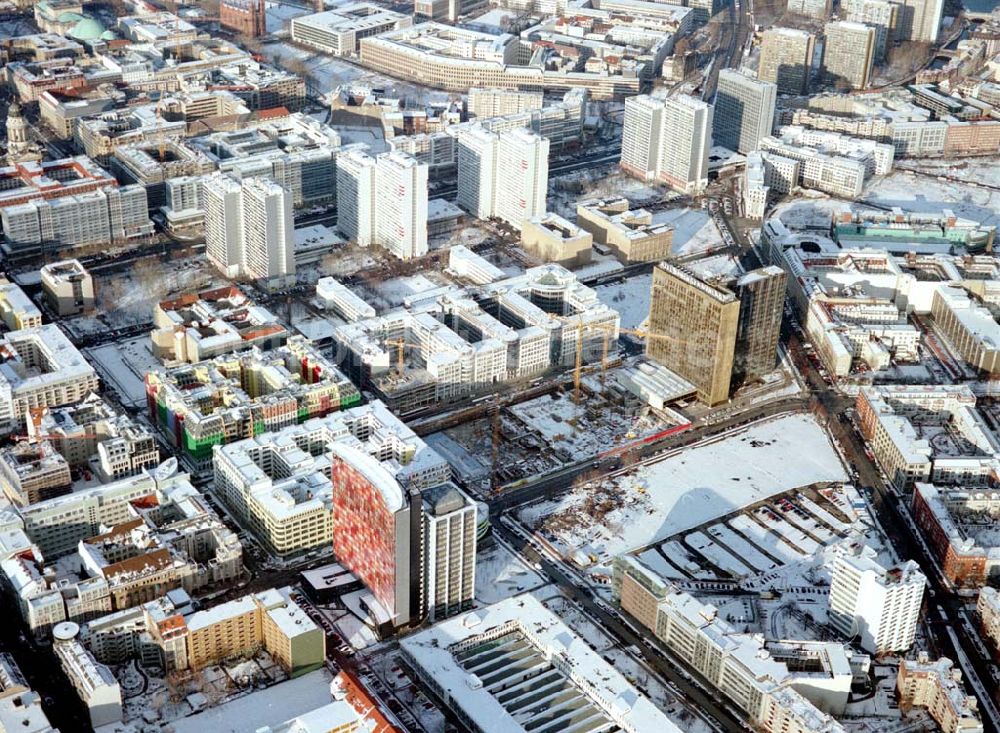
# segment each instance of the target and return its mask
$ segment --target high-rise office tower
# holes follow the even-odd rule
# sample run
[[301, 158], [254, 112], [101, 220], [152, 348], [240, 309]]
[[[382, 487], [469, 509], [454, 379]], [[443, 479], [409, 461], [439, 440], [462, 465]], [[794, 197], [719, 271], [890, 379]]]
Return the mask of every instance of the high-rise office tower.
[[282, 287], [295, 279], [294, 234], [291, 194], [281, 186], [267, 179], [251, 178], [238, 182], [222, 174], [214, 174], [203, 181], [201, 196], [205, 210], [206, 232], [206, 252], [209, 258], [222, 273], [231, 278], [247, 277], [259, 280], [271, 287]]
[[784, 28], [772, 28], [763, 33], [758, 75], [758, 79], [776, 83], [778, 93], [798, 95], [806, 93], [808, 89], [815, 47], [815, 37], [806, 31]]
[[242, 266], [247, 276], [267, 283], [273, 287], [281, 287], [294, 283], [296, 268], [292, 194], [274, 181], [261, 178], [251, 178], [242, 181], [242, 205], [243, 253]]
[[548, 179], [549, 140], [525, 129], [516, 129], [495, 133], [477, 126], [461, 132], [457, 139], [459, 181], [457, 201], [461, 207], [480, 218], [498, 217], [519, 230], [524, 220], [545, 214]]
[[200, 197], [205, 213], [205, 226], [206, 254], [215, 267], [227, 277], [234, 278], [239, 277], [243, 246], [241, 190], [240, 182], [220, 172], [207, 177], [202, 181]]
[[860, 23], [845, 21], [826, 23], [822, 65], [823, 74], [827, 83], [848, 86], [852, 89], [863, 89], [869, 86], [874, 65], [876, 37], [876, 28]]
[[786, 285], [786, 274], [782, 268], [770, 265], [738, 277], [733, 287], [740, 302], [739, 316], [734, 363], [734, 378], [745, 382], [769, 373], [775, 369]]
[[409, 259], [427, 254], [428, 167], [407, 154], [393, 151], [373, 157], [362, 146], [339, 154], [337, 160], [337, 177], [338, 231], [361, 246], [380, 245], [400, 259]]
[[909, 561], [899, 566], [887, 569], [878, 563], [876, 553], [865, 545], [848, 547], [834, 562], [829, 597], [829, 619], [832, 626], [846, 636], [856, 640], [861, 648], [872, 654], [906, 651], [912, 646], [919, 618], [926, 579], [915, 562]]
[[875, 60], [881, 60], [885, 58], [890, 40], [897, 26], [900, 6], [888, 0], [848, 0], [844, 5], [846, 16], [846, 20], [865, 24], [875, 29]]
[[427, 619], [434, 621], [470, 608], [474, 601], [477, 517], [477, 505], [451, 483], [422, 491], [423, 508], [424, 612]]
[[375, 159], [368, 154], [365, 146], [352, 146], [353, 149], [339, 152], [337, 156], [337, 229], [345, 237], [364, 247], [369, 246], [372, 242], [374, 231], [373, 221], [375, 208]]
[[402, 260], [422, 256], [428, 252], [427, 224], [428, 206], [428, 166], [403, 153], [391, 152], [379, 155], [376, 159], [375, 176], [375, 218], [374, 241]]
[[709, 405], [716, 405], [728, 399], [734, 359], [740, 304], [735, 295], [727, 289], [704, 281], [685, 269], [662, 262], [654, 269], [649, 320], [649, 337], [646, 350], [648, 356], [695, 385], [699, 400]]
[[664, 182], [678, 190], [690, 193], [702, 190], [708, 182], [708, 152], [712, 144], [712, 106], [696, 98], [686, 95], [663, 98], [640, 95], [626, 100], [621, 166], [628, 173], [644, 180], [656, 180]]
[[713, 130], [713, 143], [744, 154], [757, 150], [760, 139], [772, 133], [776, 101], [777, 87], [775, 83], [756, 80], [734, 69], [722, 69], [719, 74], [716, 96], [714, 103]]
[[894, 0], [899, 7], [895, 36], [896, 40], [933, 43], [937, 41], [938, 35], [943, 13], [943, 0]]

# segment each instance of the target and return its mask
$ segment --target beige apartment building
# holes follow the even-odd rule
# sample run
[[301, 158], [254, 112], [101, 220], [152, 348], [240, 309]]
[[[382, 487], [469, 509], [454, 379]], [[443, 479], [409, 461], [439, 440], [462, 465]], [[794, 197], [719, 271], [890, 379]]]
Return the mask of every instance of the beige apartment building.
[[951, 660], [943, 657], [932, 662], [925, 652], [921, 652], [916, 660], [901, 660], [899, 667], [896, 690], [901, 710], [905, 712], [912, 707], [924, 707], [944, 733], [982, 733], [984, 729], [978, 711], [978, 703], [975, 697], [966, 695], [961, 672], [954, 668]]
[[773, 28], [764, 32], [762, 42], [758, 76], [758, 80], [777, 83], [777, 93], [799, 95], [807, 92], [811, 73], [815, 46], [815, 36], [805, 31], [787, 28]]

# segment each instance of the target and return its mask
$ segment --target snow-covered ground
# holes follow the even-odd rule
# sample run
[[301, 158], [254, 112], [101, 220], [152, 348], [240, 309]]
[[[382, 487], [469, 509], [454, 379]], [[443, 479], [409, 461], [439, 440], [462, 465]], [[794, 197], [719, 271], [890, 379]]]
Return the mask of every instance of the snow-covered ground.
[[494, 544], [479, 551], [476, 558], [476, 583], [475, 594], [477, 602], [484, 605], [495, 603], [520, 593], [536, 589], [546, 582], [541, 577], [505, 545], [496, 541]]
[[[898, 206], [908, 211], [939, 214], [945, 209], [951, 209], [960, 217], [976, 221], [983, 225], [1000, 225], [1000, 193], [992, 190], [919, 176], [906, 171], [897, 171], [886, 177], [875, 180], [865, 192], [864, 200], [886, 206]], [[989, 176], [995, 177], [995, 166]]]
[[288, 23], [293, 18], [312, 13], [312, 10], [298, 5], [293, 5], [277, 2], [268, 2], [266, 5], [266, 29], [268, 33], [274, 33], [284, 30], [288, 30]]
[[674, 226], [673, 241], [671, 251], [674, 256], [686, 256], [711, 251], [724, 245], [722, 236], [708, 211], [698, 209], [680, 208], [664, 210], [653, 215], [653, 222], [657, 224], [669, 223]]
[[613, 478], [594, 484], [587, 484], [558, 499], [533, 503], [518, 514], [524, 524], [543, 533], [566, 556], [578, 549], [597, 556], [602, 564], [619, 554], [651, 544], [787, 490], [817, 482], [846, 480], [846, 472], [824, 431], [809, 414], [796, 414], [759, 422]]
[[613, 283], [597, 286], [595, 290], [600, 301], [606, 305], [616, 310], [621, 315], [621, 327], [635, 329], [648, 317], [651, 295], [652, 274], [643, 274], [628, 279], [622, 283]]

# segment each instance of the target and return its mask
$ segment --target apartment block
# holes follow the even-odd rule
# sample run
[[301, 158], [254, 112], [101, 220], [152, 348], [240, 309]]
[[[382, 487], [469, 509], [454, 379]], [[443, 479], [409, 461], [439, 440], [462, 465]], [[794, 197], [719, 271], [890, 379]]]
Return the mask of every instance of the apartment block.
[[179, 140], [156, 141], [152, 140], [116, 147], [111, 157], [110, 168], [123, 183], [140, 185], [146, 189], [147, 205], [150, 211], [158, 210], [165, 202], [165, 184], [168, 179], [189, 176], [207, 175], [215, 170], [214, 162], [201, 151]]
[[423, 528], [422, 526], [424, 566], [422, 615], [432, 622], [472, 608], [475, 593], [475, 574], [476, 548], [479, 537], [479, 519], [476, 504], [465, 494], [449, 483], [421, 491]]
[[26, 328], [34, 328], [42, 325], [42, 313], [18, 285], [9, 281], [6, 277], [0, 276], [0, 319], [9, 330], [18, 330]]
[[457, 201], [462, 208], [481, 219], [498, 218], [520, 231], [525, 220], [545, 214], [548, 179], [549, 140], [524, 128], [516, 128], [497, 133], [479, 125], [462, 131], [457, 138], [457, 153], [459, 176], [459, 193]]
[[845, 729], [830, 715], [844, 713], [853, 677], [852, 661], [843, 645], [833, 643], [789, 642], [766, 644], [760, 635], [741, 633], [720, 617], [717, 609], [676, 588], [629, 555], [615, 558], [612, 581], [613, 597], [620, 608], [638, 621], [714, 690], [746, 714], [754, 727], [767, 733], [842, 733]]
[[190, 293], [157, 303], [153, 315], [154, 328], [150, 335], [153, 355], [167, 366], [204, 361], [219, 355], [256, 347], [266, 351], [282, 346], [288, 338], [288, 331], [269, 310], [257, 305], [234, 285], [196, 293]]
[[822, 67], [822, 71], [828, 83], [853, 89], [865, 89], [869, 86], [874, 65], [876, 45], [876, 29], [863, 23], [848, 21], [826, 23]]
[[485, 258], [463, 245], [454, 245], [449, 250], [449, 259], [447, 271], [452, 275], [476, 285], [483, 285], [499, 281], [506, 278], [504, 271], [494, 265]]
[[571, 269], [587, 264], [591, 261], [593, 237], [589, 232], [553, 213], [547, 213], [542, 216], [533, 217], [524, 221], [521, 230], [521, 243], [525, 250], [543, 262], [552, 262]]
[[[1000, 494], [997, 490], [983, 487], [939, 486], [919, 482], [914, 484], [911, 503], [912, 515], [926, 542], [934, 554], [945, 578], [956, 587], [985, 589], [985, 584], [1000, 571], [1000, 545], [990, 531], [992, 521], [1000, 517]], [[983, 523], [984, 516], [989, 522]]]
[[876, 553], [865, 545], [851, 545], [835, 559], [830, 587], [830, 623], [844, 636], [856, 639], [861, 648], [873, 654], [907, 651], [912, 646], [919, 621], [926, 579], [915, 562], [910, 561], [898, 566], [887, 568], [880, 564]]
[[302, 337], [291, 337], [284, 346], [268, 351], [253, 348], [236, 354], [221, 355], [207, 361], [151, 372], [146, 375], [146, 392], [151, 417], [178, 451], [183, 461], [200, 470], [207, 467], [211, 460], [213, 447], [287, 426], [358, 404], [361, 398], [360, 393], [338, 368]]
[[[856, 400], [858, 427], [879, 465], [898, 489], [907, 490], [917, 482], [930, 482], [955, 485], [982, 486], [988, 485], [995, 470], [1000, 444], [976, 408], [976, 397], [966, 385], [887, 385], [861, 389]], [[960, 443], [930, 439], [946, 425], [952, 434], [960, 437]]]
[[758, 80], [776, 83], [778, 93], [783, 94], [801, 95], [808, 91], [814, 55], [815, 37], [806, 31], [778, 27], [766, 30], [763, 35], [758, 74]]
[[358, 148], [339, 153], [337, 173], [338, 231], [362, 246], [380, 245], [400, 259], [409, 259], [422, 256], [428, 252], [428, 201], [427, 197], [428, 167], [407, 154], [394, 152], [371, 156], [364, 149]]
[[368, 319], [376, 316], [375, 309], [350, 289], [332, 277], [319, 278], [316, 287], [316, 296], [326, 309], [348, 322]]
[[724, 69], [719, 72], [717, 91], [714, 103], [713, 132], [714, 143], [743, 154], [756, 150], [761, 138], [771, 135], [774, 122], [777, 86], [774, 82], [760, 81], [733, 69]]
[[97, 728], [123, 722], [123, 698], [121, 688], [110, 668], [96, 661], [79, 640], [79, 626], [71, 622], [65, 622], [57, 627], [52, 650], [59, 662], [61, 668], [88, 710], [91, 726]]
[[7, 500], [18, 506], [24, 506], [58, 496], [70, 490], [72, 481], [69, 463], [47, 443], [19, 442], [11, 446], [0, 449], [0, 485]]
[[914, 41], [926, 43], [933, 43], [937, 41], [943, 14], [944, 0], [898, 0], [898, 18], [895, 36], [900, 41]]
[[470, 117], [481, 118], [491, 118], [544, 108], [544, 96], [542, 92], [501, 89], [493, 89], [473, 88], [468, 91], [467, 110]]
[[916, 660], [901, 660], [897, 677], [896, 692], [902, 711], [916, 707], [925, 708], [944, 733], [981, 733], [984, 729], [978, 710], [978, 702], [975, 696], [967, 694], [962, 679], [961, 671], [954, 668], [951, 660], [943, 657], [932, 662], [926, 652], [920, 652]]
[[11, 431], [22, 427], [30, 409], [51, 406], [56, 406], [77, 402], [98, 389], [99, 383], [96, 373], [62, 331], [54, 323], [7, 333], [0, 342], [0, 430]]
[[74, 315], [90, 312], [95, 306], [95, 291], [92, 277], [77, 259], [56, 262], [44, 265], [40, 270], [41, 285], [45, 297], [50, 307], [60, 316]]
[[787, 6], [787, 12], [793, 13], [822, 20], [826, 20], [829, 16], [831, 9], [831, 5], [830, 0], [790, 0]]
[[935, 294], [932, 310], [935, 323], [958, 353], [972, 368], [991, 375], [1000, 373], [1000, 326], [992, 310], [978, 297], [962, 287], [940, 286]]
[[979, 590], [976, 609], [979, 616], [981, 631], [992, 645], [995, 651], [1000, 649], [1000, 593], [994, 588], [985, 586]]
[[605, 199], [578, 202], [576, 212], [576, 225], [592, 234], [594, 243], [608, 247], [623, 264], [658, 261], [669, 257], [673, 241], [674, 227], [669, 224], [655, 224], [651, 213], [643, 209], [630, 209], [629, 201], [622, 196]]
[[691, 193], [704, 189], [708, 180], [708, 152], [712, 144], [713, 106], [687, 95], [662, 98], [640, 95], [626, 100], [621, 159], [621, 167], [627, 174], [646, 180], [663, 182], [680, 191]]
[[845, 19], [849, 21], [867, 25], [875, 29], [875, 61], [885, 60], [889, 43], [894, 37], [899, 17], [900, 5], [889, 0], [849, 0], [844, 7], [846, 11]]
[[[9, 531], [0, 568], [18, 602], [24, 621], [41, 638], [55, 625], [67, 619], [80, 622], [147, 603], [177, 588], [193, 594], [237, 582], [243, 572], [242, 547], [238, 537], [224, 525], [202, 497], [182, 476], [173, 482], [144, 495], [129, 497], [128, 485], [120, 483], [96, 490], [109, 492], [101, 497], [68, 495], [14, 511], [5, 523]], [[96, 501], [105, 500], [109, 515], [122, 520], [100, 525], [93, 535], [92, 522], [80, 522], [81, 514]], [[42, 546], [54, 549], [43, 560]], [[49, 519], [50, 524], [36, 524]]]

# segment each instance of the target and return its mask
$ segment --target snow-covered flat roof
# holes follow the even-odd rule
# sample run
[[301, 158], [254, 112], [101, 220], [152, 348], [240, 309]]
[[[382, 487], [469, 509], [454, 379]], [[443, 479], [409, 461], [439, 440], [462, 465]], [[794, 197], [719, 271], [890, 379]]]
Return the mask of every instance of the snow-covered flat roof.
[[[533, 596], [525, 594], [456, 617], [402, 640], [399, 645], [417, 667], [444, 692], [444, 696], [482, 729], [498, 733], [520, 733], [531, 729], [535, 715], [518, 706], [519, 695], [514, 688], [525, 684], [525, 694], [530, 694], [530, 680], [523, 680], [517, 685], [507, 685], [505, 680], [495, 681], [504, 643], [516, 648], [516, 668], [510, 671], [511, 679], [523, 674], [527, 664], [537, 665], [540, 673], [551, 675], [554, 670], [564, 677], [566, 688], [579, 694], [593, 709], [592, 715], [612, 721], [623, 730], [635, 733], [679, 733], [680, 729], [551, 611]], [[481, 639], [482, 646], [490, 648], [490, 661], [481, 668], [475, 653]], [[506, 694], [503, 704], [495, 696], [502, 688]], [[546, 708], [539, 715], [551, 715]]]

